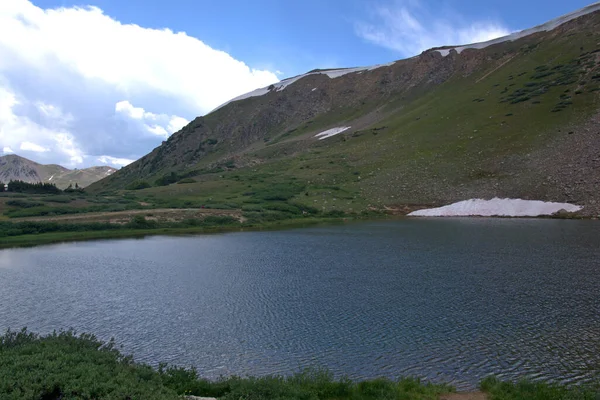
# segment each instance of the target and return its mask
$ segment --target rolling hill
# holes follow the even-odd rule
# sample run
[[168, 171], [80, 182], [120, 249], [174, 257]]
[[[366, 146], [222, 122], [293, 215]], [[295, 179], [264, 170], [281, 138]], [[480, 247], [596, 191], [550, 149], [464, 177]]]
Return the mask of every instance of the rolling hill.
[[76, 183], [81, 187], [85, 187], [96, 181], [110, 175], [117, 170], [107, 166], [92, 167], [84, 169], [75, 169], [71, 170], [56, 164], [44, 165], [40, 164], [17, 155], [12, 154], [0, 157], [0, 182], [8, 183], [11, 180], [19, 180], [31, 183], [43, 182], [54, 183], [57, 187], [62, 189], [67, 188], [70, 184], [75, 185]]
[[135, 193], [149, 199], [176, 198], [187, 204], [203, 204], [250, 209], [265, 201], [301, 204], [326, 211], [405, 210], [417, 205], [439, 205], [472, 198], [506, 197], [567, 202], [584, 205], [583, 215], [600, 215], [600, 29], [600, 2], [543, 25], [490, 42], [432, 49], [412, 58], [370, 67], [332, 70], [315, 70], [233, 99], [205, 116], [199, 117], [143, 158], [90, 186], [90, 190], [98, 193], [118, 190], [146, 188]]

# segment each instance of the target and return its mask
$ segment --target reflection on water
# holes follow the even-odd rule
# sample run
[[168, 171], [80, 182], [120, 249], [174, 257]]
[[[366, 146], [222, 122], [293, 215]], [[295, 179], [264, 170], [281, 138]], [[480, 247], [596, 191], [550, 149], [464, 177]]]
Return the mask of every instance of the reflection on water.
[[114, 336], [136, 359], [154, 364], [160, 361], [196, 366], [204, 376], [289, 373], [307, 366], [324, 366], [338, 374], [358, 378], [409, 375], [451, 382], [464, 389], [471, 388], [483, 377], [492, 373], [506, 379], [524, 376], [559, 382], [591, 382], [600, 379], [600, 300], [600, 224], [594, 221], [455, 219], [363, 223], [275, 232], [253, 232], [191, 237], [154, 237], [142, 240], [110, 240], [0, 251], [0, 329], [24, 327], [43, 332], [70, 327], [106, 338]]

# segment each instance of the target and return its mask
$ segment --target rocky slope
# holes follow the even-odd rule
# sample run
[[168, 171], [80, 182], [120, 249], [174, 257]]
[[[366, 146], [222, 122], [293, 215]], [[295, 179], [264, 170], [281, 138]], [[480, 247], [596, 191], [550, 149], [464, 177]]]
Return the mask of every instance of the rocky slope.
[[[402, 209], [409, 204], [436, 205], [478, 197], [507, 197], [574, 202], [585, 206], [584, 213], [598, 214], [600, 134], [597, 123], [600, 113], [600, 7], [599, 3], [547, 24], [491, 43], [433, 49], [415, 57], [376, 67], [312, 72], [242, 96], [195, 120], [143, 158], [90, 187], [97, 191], [121, 189], [140, 179], [152, 184], [163, 175], [194, 178], [198, 194], [210, 198], [227, 191], [229, 203], [240, 205], [254, 202], [252, 187], [294, 183], [295, 191], [291, 200], [326, 209], [358, 210], [368, 208]], [[349, 128], [327, 139], [317, 135], [335, 128]], [[159, 193], [177, 195], [177, 184]]]
[[107, 166], [92, 167], [84, 169], [77, 169], [71, 170], [58, 165], [43, 165], [16, 155], [5, 155], [0, 158], [0, 182], [8, 183], [11, 180], [19, 180], [31, 183], [42, 182], [54, 183], [59, 188], [63, 189], [69, 186], [77, 184], [81, 187], [86, 187], [92, 183], [108, 176], [116, 171], [115, 169]]

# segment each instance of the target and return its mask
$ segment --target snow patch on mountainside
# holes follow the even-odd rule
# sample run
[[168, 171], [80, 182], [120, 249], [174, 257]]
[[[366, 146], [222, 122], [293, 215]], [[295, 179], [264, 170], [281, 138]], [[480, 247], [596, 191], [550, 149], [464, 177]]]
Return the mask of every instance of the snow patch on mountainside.
[[567, 203], [547, 202], [534, 200], [508, 199], [493, 198], [492, 200], [473, 199], [462, 201], [438, 208], [419, 210], [408, 214], [409, 216], [426, 217], [469, 216], [496, 216], [519, 217], [532, 217], [546, 215], [551, 215], [559, 211], [564, 210], [568, 212], [575, 212], [581, 210], [581, 206], [574, 205]]
[[394, 62], [365, 67], [338, 69], [327, 70], [312, 72], [283, 80], [267, 87], [261, 88], [237, 97], [225, 103], [211, 111], [211, 113], [233, 102], [253, 97], [261, 96], [267, 94], [270, 90], [283, 91], [286, 87], [303, 78], [310, 75], [323, 74], [327, 75], [331, 79], [333, 79], [352, 73], [374, 70], [379, 68], [393, 65], [395, 61]]
[[352, 127], [337, 127], [324, 131], [314, 136], [317, 137], [321, 140], [334, 136], [347, 130], [351, 128]]
[[513, 34], [488, 41], [450, 48], [440, 49], [436, 50], [444, 57], [450, 54], [450, 50], [456, 50], [459, 54], [466, 49], [482, 49], [492, 45], [509, 41], [514, 41], [526, 36], [536, 33], [553, 30], [563, 24], [577, 18], [591, 13], [600, 10], [600, 1], [593, 4], [545, 23], [536, 27], [513, 33]]

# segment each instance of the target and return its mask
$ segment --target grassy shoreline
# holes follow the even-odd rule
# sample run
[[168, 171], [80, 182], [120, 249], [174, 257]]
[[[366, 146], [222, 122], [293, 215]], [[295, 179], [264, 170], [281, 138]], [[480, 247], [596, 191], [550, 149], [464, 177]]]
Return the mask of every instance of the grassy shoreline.
[[2, 237], [0, 237], [0, 249], [24, 247], [30, 247], [67, 242], [75, 242], [92, 240], [136, 238], [165, 235], [170, 236], [178, 236], [235, 232], [276, 230], [305, 227], [323, 224], [341, 224], [353, 221], [365, 220], [361, 218], [302, 218], [268, 222], [257, 224], [187, 227], [159, 227], [134, 229], [86, 231], [64, 232], [55, 232]]
[[[59, 243], [111, 239], [141, 238], [151, 236], [179, 236], [235, 232], [280, 230], [305, 227], [326, 224], [330, 225], [372, 220], [389, 220], [406, 218], [404, 215], [394, 215], [379, 213], [366, 216], [316, 217], [295, 218], [257, 223], [249, 223], [201, 226], [161, 226], [129, 228], [122, 229], [92, 230], [84, 230], [61, 232], [40, 233], [0, 237], [0, 249], [27, 247], [32, 247]], [[560, 216], [542, 216], [538, 217], [446, 217], [446, 219], [453, 218], [480, 218], [527, 219], [531, 218], [540, 219], [575, 220], [593, 220], [597, 218], [576, 217], [567, 218]], [[59, 225], [70, 225], [67, 223], [38, 221], [42, 223], [53, 223]], [[434, 218], [436, 217], [419, 217], [421, 219]]]
[[[72, 330], [40, 335], [23, 329], [19, 331], [8, 331], [0, 337], [0, 398], [8, 400], [102, 399], [115, 400], [119, 399], [170, 400], [181, 399], [185, 395], [216, 397], [225, 400], [293, 400], [439, 400], [442, 396], [456, 392], [452, 386], [444, 383], [433, 383], [410, 377], [393, 380], [385, 378], [356, 381], [345, 378], [335, 379], [332, 373], [322, 369], [309, 369], [287, 376], [241, 377], [234, 376], [211, 380], [202, 378], [196, 369], [161, 365], [155, 369], [146, 364], [135, 362], [132, 357], [123, 355], [114, 340], [104, 342], [89, 334], [77, 334]], [[532, 382], [523, 380], [516, 383], [500, 381], [492, 376], [482, 380], [479, 387], [490, 400], [596, 400], [600, 394], [600, 386], [591, 387], [567, 386]]]

